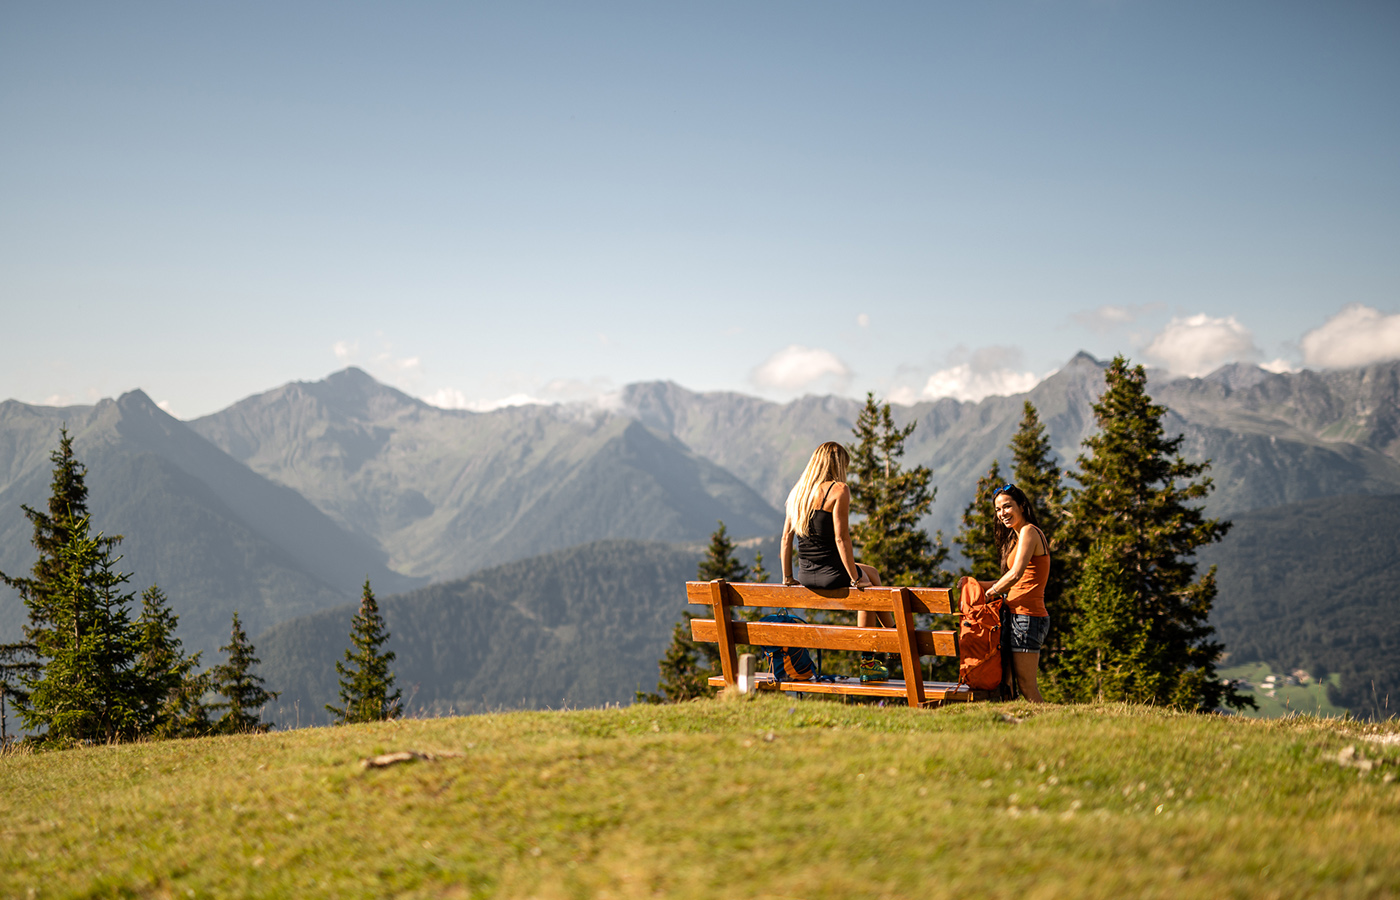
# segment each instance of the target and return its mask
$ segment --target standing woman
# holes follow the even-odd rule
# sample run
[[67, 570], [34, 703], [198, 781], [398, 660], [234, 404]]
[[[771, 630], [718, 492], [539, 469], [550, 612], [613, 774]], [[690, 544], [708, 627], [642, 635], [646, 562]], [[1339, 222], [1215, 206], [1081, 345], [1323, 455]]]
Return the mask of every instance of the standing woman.
[[[784, 585], [800, 584], [813, 589], [863, 588], [880, 585], [879, 573], [875, 568], [855, 562], [849, 523], [851, 493], [846, 481], [849, 459], [846, 449], [838, 442], [825, 442], [815, 450], [797, 483], [788, 495], [780, 555]], [[860, 674], [862, 682], [888, 680], [888, 669], [870, 653], [861, 653]], [[868, 627], [872, 615], [878, 616], [882, 626], [895, 627], [890, 614], [858, 611], [858, 625]], [[791, 575], [792, 538], [796, 534], [799, 556], [796, 579]]]
[[1021, 693], [1031, 702], [1044, 702], [1037, 685], [1039, 655], [1049, 629], [1050, 619], [1044, 603], [1045, 588], [1048, 582], [1050, 562], [1048, 542], [1038, 525], [1029, 499], [1021, 489], [1012, 484], [1005, 484], [993, 494], [994, 512], [993, 534], [1004, 574], [993, 583], [982, 582], [987, 594], [1005, 600], [1011, 614], [1010, 622], [1014, 672]]

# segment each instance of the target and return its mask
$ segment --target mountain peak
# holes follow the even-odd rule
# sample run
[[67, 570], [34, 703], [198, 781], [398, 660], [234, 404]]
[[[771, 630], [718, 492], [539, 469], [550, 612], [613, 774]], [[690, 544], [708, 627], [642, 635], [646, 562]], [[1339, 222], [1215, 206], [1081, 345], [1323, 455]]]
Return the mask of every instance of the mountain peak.
[[1064, 368], [1078, 368], [1091, 366], [1097, 369], [1103, 369], [1107, 367], [1107, 363], [1099, 360], [1084, 350], [1079, 350], [1066, 364]]

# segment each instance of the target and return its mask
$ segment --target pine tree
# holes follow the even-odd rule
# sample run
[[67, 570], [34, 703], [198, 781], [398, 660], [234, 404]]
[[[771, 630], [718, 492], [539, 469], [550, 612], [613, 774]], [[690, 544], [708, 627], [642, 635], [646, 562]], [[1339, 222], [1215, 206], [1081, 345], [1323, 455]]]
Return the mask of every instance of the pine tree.
[[0, 751], [9, 744], [9, 724], [8, 719], [9, 707], [17, 701], [21, 706], [28, 700], [28, 692], [21, 686], [24, 680], [34, 678], [42, 669], [34, 645], [25, 642], [0, 644]]
[[994, 580], [1001, 575], [1001, 565], [993, 534], [993, 494], [1004, 483], [998, 460], [994, 460], [986, 475], [979, 479], [974, 499], [965, 509], [961, 517], [962, 529], [955, 540], [967, 562], [959, 574], [973, 577], [979, 580]]
[[755, 553], [755, 560], [752, 568], [748, 576], [751, 583], [767, 583], [770, 579], [770, 574], [763, 564], [763, 555], [761, 551]]
[[894, 425], [889, 404], [877, 404], [871, 392], [853, 430], [857, 443], [851, 454], [851, 514], [863, 517], [852, 526], [852, 538], [862, 563], [876, 567], [884, 585], [925, 586], [949, 582], [951, 575], [943, 568], [949, 554], [940, 531], [932, 540], [917, 523], [928, 512], [936, 497], [936, 488], [930, 488], [931, 471], [922, 465], [903, 471], [898, 460], [904, 455], [904, 442], [917, 426], [912, 422], [901, 429]]
[[108, 742], [135, 737], [141, 732], [143, 687], [136, 665], [140, 630], [130, 621], [129, 608], [134, 595], [120, 590], [130, 576], [116, 570], [110, 542], [101, 535], [90, 536], [88, 517], [69, 523], [67, 543], [57, 549], [56, 566], [49, 570], [43, 593], [45, 608], [41, 623], [25, 629], [43, 664], [39, 676], [26, 679], [25, 686], [30, 695], [18, 709], [27, 728], [44, 730], [43, 742], [56, 747], [81, 742]]
[[1136, 616], [1131, 573], [1124, 563], [1126, 556], [1119, 543], [1107, 538], [1093, 543], [1085, 559], [1079, 589], [1082, 598], [1075, 637], [1056, 683], [1059, 693], [1087, 702], [1121, 701], [1151, 703], [1157, 699], [1163, 672], [1159, 656], [1162, 648], [1152, 643], [1149, 624]]
[[[672, 640], [658, 666], [660, 675], [657, 693], [636, 692], [638, 702], [681, 702], [712, 694], [707, 680], [722, 668], [717, 644], [707, 642], [696, 642], [691, 636], [690, 621], [698, 616], [685, 609], [680, 620], [673, 628]], [[721, 578], [731, 582], [745, 582], [752, 572], [734, 556], [735, 546], [728, 536], [726, 527], [721, 520], [712, 535], [706, 554], [697, 566], [697, 581], [709, 581]]]
[[353, 620], [350, 636], [352, 647], [346, 649], [344, 663], [337, 661], [336, 670], [339, 676], [339, 695], [342, 706], [338, 708], [327, 703], [326, 708], [342, 724], [376, 721], [394, 718], [401, 714], [399, 703], [402, 693], [394, 688], [394, 675], [388, 666], [395, 658], [394, 652], [380, 650], [390, 637], [367, 577], [363, 590], [361, 605]]
[[[1077, 629], [1067, 643], [1068, 667], [1083, 666], [1092, 655], [1100, 666], [1132, 665], [1145, 668], [1135, 675], [1141, 701], [1192, 709], [1213, 709], [1224, 703], [1238, 708], [1253, 702], [1216, 677], [1215, 663], [1222, 648], [1207, 620], [1216, 591], [1214, 567], [1197, 580], [1194, 556], [1196, 548], [1222, 539], [1230, 524], [1206, 518], [1196, 504], [1211, 490], [1207, 463], [1187, 463], [1178, 453], [1184, 437], [1166, 438], [1161, 421], [1167, 408], [1152, 403], [1146, 391], [1146, 375], [1141, 365], [1133, 367], [1120, 355], [1105, 372], [1106, 390], [1093, 408], [1100, 432], [1084, 441], [1086, 452], [1079, 457], [1079, 488], [1072, 498], [1064, 532], [1080, 559], [1098, 545], [1100, 554], [1113, 553], [1123, 569], [1121, 586], [1105, 564], [1096, 561], [1095, 579], [1112, 585], [1111, 591], [1084, 577], [1072, 588], [1077, 610], [1108, 610], [1132, 621], [1112, 624], [1121, 634], [1140, 635], [1147, 649], [1140, 655], [1132, 642], [1121, 646], [1095, 644], [1092, 634], [1110, 626]], [[1120, 588], [1126, 593], [1126, 606], [1114, 597], [1091, 596], [1089, 590], [1111, 593]], [[1080, 689], [1067, 698], [1091, 699]]]
[[[22, 510], [33, 526], [32, 544], [39, 554], [29, 577], [12, 577], [0, 571], [0, 580], [18, 592], [27, 607], [30, 628], [45, 628], [53, 611], [55, 584], [58, 575], [60, 550], [68, 544], [76, 523], [88, 518], [86, 476], [86, 468], [74, 456], [71, 437], [65, 426], [61, 429], [59, 446], [49, 455], [53, 466], [47, 513], [22, 504]], [[110, 551], [123, 539], [120, 535], [99, 537], [101, 548]]]
[[717, 528], [712, 534], [706, 555], [699, 565], [697, 576], [698, 580], [707, 581], [719, 579], [737, 583], [747, 581], [751, 571], [734, 556], [735, 545], [728, 536], [726, 526], [719, 520]]
[[235, 611], [232, 616], [231, 643], [219, 649], [229, 655], [227, 662], [211, 669], [212, 690], [225, 699], [210, 705], [210, 710], [227, 710], [213, 725], [212, 732], [220, 734], [234, 734], [252, 732], [267, 732], [274, 724], [261, 722], [261, 711], [266, 704], [277, 697], [278, 693], [265, 690], [263, 679], [252, 672], [253, 667], [260, 663]]
[[196, 671], [202, 654], [185, 655], [180, 641], [175, 635], [179, 617], [169, 608], [168, 598], [158, 586], [153, 585], [142, 593], [142, 612], [137, 621], [138, 642], [137, 672], [143, 691], [144, 707], [142, 733], [162, 738], [199, 736], [209, 731], [208, 709], [201, 700], [210, 685], [210, 675]]

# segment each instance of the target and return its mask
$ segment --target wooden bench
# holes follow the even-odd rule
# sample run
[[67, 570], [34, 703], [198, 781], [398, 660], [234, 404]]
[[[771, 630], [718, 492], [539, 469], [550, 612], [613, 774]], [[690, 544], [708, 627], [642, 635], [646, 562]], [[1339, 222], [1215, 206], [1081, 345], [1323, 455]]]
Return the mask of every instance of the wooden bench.
[[[987, 700], [991, 692], [975, 691], [953, 683], [923, 681], [920, 656], [957, 656], [955, 632], [916, 629], [914, 613], [951, 614], [950, 590], [943, 588], [874, 587], [861, 590], [850, 589], [814, 590], [799, 586], [714, 582], [686, 582], [687, 598], [690, 604], [709, 606], [714, 616], [709, 619], [695, 618], [691, 622], [693, 640], [718, 643], [722, 674], [708, 680], [716, 688], [737, 685], [738, 644], [889, 653], [900, 655], [904, 673], [920, 673], [918, 677], [862, 684], [858, 678], [840, 677], [832, 681], [776, 681], [772, 675], [758, 676], [757, 689], [802, 693], [828, 693], [905, 699], [910, 707], [934, 707], [946, 702]], [[787, 623], [750, 622], [731, 618], [731, 607], [752, 607], [891, 612], [896, 628]]]

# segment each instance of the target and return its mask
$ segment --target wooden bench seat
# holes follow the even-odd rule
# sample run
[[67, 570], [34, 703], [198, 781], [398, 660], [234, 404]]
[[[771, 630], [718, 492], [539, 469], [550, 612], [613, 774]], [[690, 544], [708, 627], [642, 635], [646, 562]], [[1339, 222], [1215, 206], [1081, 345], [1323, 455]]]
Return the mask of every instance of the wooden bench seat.
[[[718, 643], [722, 674], [708, 680], [716, 688], [737, 684], [737, 646], [741, 644], [892, 653], [900, 655], [905, 674], [921, 672], [920, 656], [957, 656], [955, 632], [916, 629], [914, 613], [951, 614], [951, 592], [945, 588], [874, 587], [861, 590], [850, 589], [814, 590], [799, 586], [764, 584], [738, 584], [719, 580], [708, 582], [686, 582], [688, 602], [711, 607], [712, 619], [695, 618], [691, 623], [693, 640]], [[857, 677], [818, 682], [777, 681], [770, 675], [758, 678], [757, 689], [793, 692], [846, 694], [862, 696], [903, 697], [911, 707], [937, 706], [945, 702], [990, 699], [991, 694], [944, 682], [926, 682], [919, 678], [862, 684]], [[752, 622], [732, 619], [731, 607], [752, 607], [891, 612], [896, 628], [790, 623]]]

